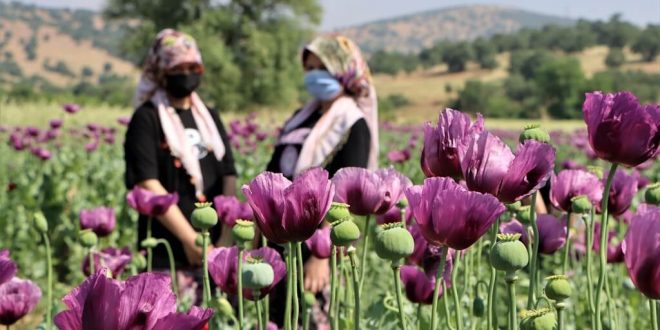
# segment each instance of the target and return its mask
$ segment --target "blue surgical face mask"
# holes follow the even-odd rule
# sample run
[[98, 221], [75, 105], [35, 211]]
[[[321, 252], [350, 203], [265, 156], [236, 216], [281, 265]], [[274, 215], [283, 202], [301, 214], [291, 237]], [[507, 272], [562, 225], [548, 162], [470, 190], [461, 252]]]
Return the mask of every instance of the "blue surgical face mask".
[[307, 90], [313, 97], [323, 101], [328, 101], [334, 99], [342, 91], [342, 87], [338, 80], [333, 77], [327, 70], [310, 70], [305, 73], [304, 79], [304, 83]]

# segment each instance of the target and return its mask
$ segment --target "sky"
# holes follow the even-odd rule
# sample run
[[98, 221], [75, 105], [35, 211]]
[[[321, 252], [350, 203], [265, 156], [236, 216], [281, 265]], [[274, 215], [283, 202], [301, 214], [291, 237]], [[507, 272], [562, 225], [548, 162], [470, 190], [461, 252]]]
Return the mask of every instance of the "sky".
[[[651, 23], [660, 25], [660, 0], [521, 0], [478, 0], [470, 2], [454, 0], [320, 0], [324, 10], [323, 21], [320, 29], [327, 31], [343, 27], [365, 23], [371, 21], [446, 7], [469, 4], [488, 4], [515, 7], [540, 13], [555, 15], [572, 18], [606, 19], [615, 13], [621, 13], [624, 19], [641, 26]], [[79, 8], [98, 10], [102, 8], [106, 0], [18, 0], [23, 3], [36, 4], [41, 6]]]

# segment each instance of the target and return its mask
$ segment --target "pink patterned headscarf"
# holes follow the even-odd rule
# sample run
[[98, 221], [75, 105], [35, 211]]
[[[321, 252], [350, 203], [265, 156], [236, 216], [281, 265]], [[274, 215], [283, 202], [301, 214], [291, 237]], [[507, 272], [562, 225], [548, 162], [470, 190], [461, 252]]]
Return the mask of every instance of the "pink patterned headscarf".
[[[197, 64], [203, 72], [201, 55], [193, 38], [187, 34], [171, 29], [165, 29], [158, 33], [146, 59], [144, 68], [134, 98], [134, 106], [137, 107], [149, 100], [153, 103], [158, 112], [160, 122], [168, 145], [172, 155], [180, 160], [184, 168], [191, 177], [191, 181], [195, 188], [198, 200], [206, 200], [203, 194], [204, 186], [199, 160], [193, 152], [193, 148], [187, 140], [184, 127], [174, 108], [170, 106], [166, 92], [159, 84], [166, 72], [182, 64]], [[191, 109], [194, 119], [203, 141], [218, 160], [223, 159], [225, 152], [225, 148], [216, 125], [208, 110], [197, 93], [193, 92], [191, 96], [192, 105]]]

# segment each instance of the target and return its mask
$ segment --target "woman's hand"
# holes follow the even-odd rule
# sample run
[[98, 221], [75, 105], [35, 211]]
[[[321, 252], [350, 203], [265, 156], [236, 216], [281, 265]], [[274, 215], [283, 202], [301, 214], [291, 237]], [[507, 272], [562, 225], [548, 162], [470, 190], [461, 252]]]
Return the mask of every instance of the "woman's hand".
[[192, 244], [188, 243], [189, 244], [183, 243], [184, 252], [188, 261], [191, 265], [198, 266], [202, 265], [202, 251], [201, 247], [197, 246], [193, 242]]
[[304, 266], [304, 286], [305, 290], [315, 294], [321, 291], [328, 285], [330, 277], [329, 259], [321, 259], [311, 256], [307, 261]]

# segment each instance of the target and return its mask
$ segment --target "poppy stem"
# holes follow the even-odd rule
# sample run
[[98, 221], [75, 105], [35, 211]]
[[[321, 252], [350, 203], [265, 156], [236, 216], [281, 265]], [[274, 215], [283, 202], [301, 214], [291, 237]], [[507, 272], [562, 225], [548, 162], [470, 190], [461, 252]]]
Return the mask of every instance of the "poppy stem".
[[287, 277], [287, 281], [286, 283], [287, 287], [285, 307], [284, 324], [285, 330], [291, 330], [291, 316], [292, 294], [293, 289], [292, 284], [292, 273], [291, 268], [292, 270], [291, 261], [291, 246], [289, 242], [286, 246], [286, 253], [285, 260], [286, 258]]
[[649, 304], [651, 315], [651, 324], [652, 330], [658, 330], [658, 314], [655, 300], [651, 299], [649, 299]]
[[[491, 266], [490, 269], [491, 271], [489, 283], [489, 289], [487, 311], [487, 328], [488, 330], [492, 329], [492, 326], [496, 324], [494, 317], [495, 317], [494, 308], [496, 282], [497, 278], [497, 273], [496, 269]], [[493, 226], [493, 231], [490, 240], [490, 248], [489, 255], [491, 254], [494, 247], [501, 220], [499, 216]]]
[[256, 308], [257, 320], [257, 329], [260, 330], [265, 329], [264, 325], [263, 327], [263, 322], [261, 310], [261, 305], [259, 297], [259, 290], [254, 290], [255, 304]]
[[178, 285], [177, 283], [176, 268], [175, 264], [172, 250], [171, 246], [167, 240], [163, 239], [158, 239], [157, 242], [164, 245], [167, 251], [170, 267], [171, 282], [173, 292], [177, 298], [177, 301], [179, 301]]
[[601, 303], [602, 293], [605, 282], [605, 277], [607, 269], [607, 246], [608, 224], [608, 208], [609, 194], [614, 176], [616, 172], [618, 165], [617, 163], [612, 163], [609, 171], [608, 176], [603, 194], [601, 208], [602, 212], [601, 223], [600, 241], [599, 262], [600, 266], [594, 308], [595, 306], [595, 319], [596, 325], [595, 330], [602, 330], [601, 308], [600, 303]]
[[590, 212], [589, 220], [585, 219], [586, 224], [587, 222], [586, 239], [586, 263], [587, 287], [588, 307], [591, 313], [591, 326], [595, 326], [594, 311], [595, 309], [593, 297], [593, 287], [592, 264], [592, 255], [593, 244], [594, 222], [594, 209], [592, 208]]
[[451, 330], [455, 330], [455, 326], [451, 324], [451, 318], [449, 308], [449, 304], [448, 300], [449, 298], [449, 294], [445, 294], [447, 291], [447, 284], [443, 278], [441, 281], [442, 282], [443, 294], [442, 301], [444, 309], [444, 319], [446, 324], [446, 328]]
[[296, 252], [294, 247], [294, 243], [290, 242], [289, 247], [291, 255], [291, 268], [292, 278], [291, 287], [292, 285], [293, 313], [292, 326], [294, 329], [298, 329], [299, 312], [299, 298], [298, 293], [296, 289], [297, 283], [297, 272], [296, 261], [297, 263]]
[[417, 305], [417, 325], [416, 329], [418, 330], [421, 330], [422, 324], [422, 305], [423, 304], [419, 303]]
[[401, 208], [400, 211], [400, 220], [405, 229], [406, 227], [406, 210], [405, 208]]
[[569, 254], [571, 242], [570, 237], [570, 232], [572, 220], [571, 217], [572, 216], [571, 212], [567, 212], [567, 229], [565, 239], [564, 253], [563, 257], [562, 266], [562, 274], [566, 274], [568, 268]]
[[239, 316], [238, 321], [238, 326], [239, 330], [243, 330], [244, 310], [244, 301], [243, 292], [242, 275], [243, 258], [244, 248], [240, 243], [239, 246], [238, 263], [237, 270], [238, 292], [238, 302], [239, 308], [238, 312]]
[[[152, 262], [153, 258], [152, 249], [150, 246], [148, 249], [147, 247], [147, 272], [151, 272], [152, 270]], [[147, 238], [148, 239], [152, 237], [152, 218], [150, 215], [147, 219], [146, 239]]]
[[455, 314], [455, 318], [456, 326], [458, 330], [462, 330], [463, 328], [462, 320], [461, 307], [459, 301], [459, 297], [457, 289], [457, 282], [456, 278], [458, 273], [458, 268], [460, 261], [461, 257], [460, 255], [460, 251], [456, 251], [452, 266], [452, 293], [454, 302]]
[[338, 321], [337, 316], [335, 313], [335, 306], [337, 302], [337, 294], [336, 290], [337, 286], [337, 246], [332, 245], [331, 259], [330, 261], [331, 265], [331, 283], [330, 296], [329, 313], [331, 324], [331, 330], [338, 330]]
[[308, 329], [305, 320], [307, 320], [308, 312], [305, 299], [304, 298], [305, 289], [304, 288], [304, 271], [302, 253], [301, 242], [295, 242], [297, 258], [296, 256], [297, 263], [298, 283], [299, 289], [303, 323], [303, 329], [306, 330]]
[[[401, 294], [400, 273], [400, 266], [394, 264], [392, 265], [396, 295], [398, 311], [399, 321], [401, 325], [401, 329], [405, 330], [406, 326], [404, 314], [403, 305]], [[356, 303], [360, 300], [356, 297]], [[359, 329], [356, 324], [356, 330]]]
[[443, 276], [442, 276], [444, 271], [448, 250], [448, 248], [443, 246], [444, 247], [440, 247], [440, 262], [437, 273], [435, 279], [435, 285], [432, 300], [431, 328], [432, 329], [436, 329], [437, 315], [437, 310], [438, 296]]
[[47, 300], [46, 321], [47, 329], [52, 329], [52, 311], [53, 289], [53, 285], [52, 256], [50, 242], [46, 231], [41, 234], [45, 244], [47, 265], [47, 289], [48, 291], [47, 296]]
[[564, 311], [565, 307], [564, 303], [557, 303], [556, 305], [555, 303], [555, 308], [557, 311], [557, 318], [558, 316], [557, 325], [557, 330], [563, 330], [564, 328]]
[[508, 330], [517, 330], [518, 327], [516, 305], [516, 298], [515, 283], [518, 279], [518, 276], [513, 272], [506, 275], [506, 281], [508, 289], [509, 297], [508, 305], [509, 309], [509, 319]]
[[209, 277], [208, 271], [207, 252], [208, 241], [209, 235], [207, 229], [202, 232], [202, 252], [203, 274], [203, 280], [204, 288], [203, 303], [205, 307], [208, 307], [211, 296]]
[[[355, 291], [354, 296], [355, 305], [354, 308], [354, 330], [360, 330], [360, 303], [359, 280], [357, 260], [355, 254], [355, 250], [351, 247], [348, 252], [352, 270], [354, 291]], [[400, 299], [399, 295], [397, 299]], [[396, 281], [395, 284], [396, 287]], [[398, 296], [398, 290], [397, 293]]]
[[366, 217], [364, 231], [364, 238], [362, 242], [361, 260], [362, 270], [360, 273], [359, 286], [359, 292], [361, 293], [366, 272], [366, 259], [369, 241], [370, 226], [370, 222], [372, 217], [371, 215], [367, 215]]
[[540, 242], [540, 236], [537, 222], [535, 209], [537, 193], [536, 192], [531, 195], [530, 214], [530, 221], [533, 231], [533, 238], [532, 253], [530, 263], [530, 285], [528, 295], [527, 308], [530, 309], [535, 304], [537, 295], [538, 275], [538, 254]]

